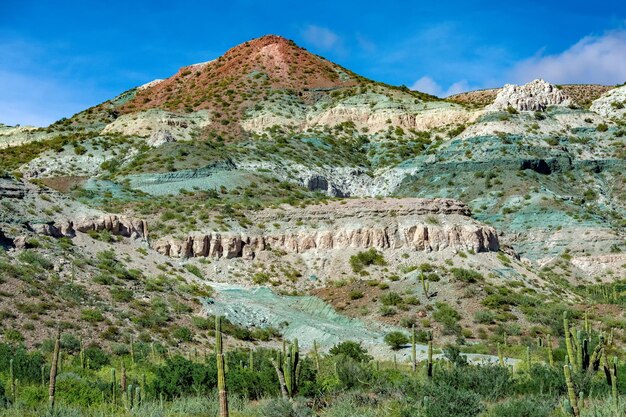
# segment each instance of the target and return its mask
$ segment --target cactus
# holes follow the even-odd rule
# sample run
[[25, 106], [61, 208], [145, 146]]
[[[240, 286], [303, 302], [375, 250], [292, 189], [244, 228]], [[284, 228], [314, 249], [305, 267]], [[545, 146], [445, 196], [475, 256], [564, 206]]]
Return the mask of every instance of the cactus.
[[554, 365], [554, 360], [552, 342], [552, 337], [549, 333], [549, 335], [547, 335], [547, 342], [548, 356], [548, 360], [550, 367], [553, 367]]
[[[569, 321], [567, 317], [567, 313], [566, 310], [563, 314], [563, 322], [565, 337], [565, 341], [568, 359], [570, 364], [576, 369], [576, 358], [570, 332]], [[576, 405], [572, 404], [572, 408]]]
[[500, 366], [505, 367], [505, 363], [504, 358], [501, 347], [501, 345], [499, 342], [497, 345], [497, 352]]
[[585, 356], [584, 352], [585, 348], [584, 343], [582, 336], [582, 333], [579, 329], [576, 333], [576, 337], [575, 341], [577, 358], [576, 359], [577, 370], [582, 371], [585, 367], [584, 360], [585, 362], [584, 356]]
[[135, 356], [134, 343], [134, 339], [132, 335], [130, 337], [130, 348], [131, 362], [134, 366], [135, 364]]
[[572, 410], [571, 414], [575, 417], [579, 417], [579, 412], [578, 403], [574, 386], [572, 379], [570, 365], [565, 364], [563, 368], [566, 383], [569, 402]]
[[61, 334], [60, 327], [57, 331], [55, 340], [53, 356], [50, 373], [49, 388], [49, 406], [51, 413], [54, 409], [55, 402], [56, 382], [57, 372], [59, 360], [60, 352], [60, 340]]
[[16, 398], [16, 382], [14, 372], [14, 361], [12, 357], [9, 362], [10, 384], [10, 392], [13, 404], [15, 404]]
[[313, 343], [313, 352], [316, 369], [319, 374], [320, 371], [320, 360], [318, 348], [316, 340], [314, 340]]
[[415, 325], [413, 325], [412, 328], [411, 342], [412, 346], [412, 368], [413, 372], [417, 372], [417, 362], [416, 341], [416, 336]]
[[81, 337], [80, 344], [80, 353], [79, 351], [80, 367], [83, 369], [85, 369], [85, 358], [84, 343]]
[[423, 292], [427, 300], [429, 299], [429, 281], [426, 280], [424, 275], [422, 272], [420, 276]]
[[141, 391], [142, 391], [140, 387], [138, 386], [136, 387], [135, 388], [135, 403], [136, 407], [141, 407], [142, 403], [142, 398]]
[[132, 410], [134, 405], [134, 393], [133, 384], [129, 384], [128, 386], [127, 393], [127, 406], [128, 410]]
[[284, 341], [283, 344], [283, 353], [278, 355], [278, 362], [273, 357], [270, 360], [276, 371], [279, 381], [283, 398], [292, 398], [297, 394], [299, 385], [300, 373], [301, 364], [299, 354], [298, 340], [294, 339], [288, 350]]
[[112, 402], [113, 406], [115, 406], [117, 401], [116, 400], [116, 390], [117, 392], [116, 385], [116, 372], [115, 368], [111, 368], [111, 384]]
[[294, 340], [285, 359], [285, 379], [286, 387], [291, 398], [296, 395], [298, 389], [300, 368], [301, 364], [299, 360], [299, 353], [298, 340], [294, 338]]
[[532, 365], [531, 360], [531, 350], [530, 346], [527, 346], [526, 353], [526, 362], [527, 370], [530, 371]]
[[611, 371], [611, 391], [612, 395], [616, 408], [619, 406], [619, 396], [617, 380], [617, 375], [618, 361], [617, 357], [613, 357], [613, 365]]
[[254, 372], [254, 351], [251, 349], [250, 348], [249, 355], [249, 368], [251, 372]]
[[216, 343], [215, 347], [216, 351], [216, 358], [218, 374], [218, 379], [217, 383], [220, 409], [220, 417], [228, 417], [229, 415], [228, 402], [225, 377], [225, 362], [223, 348], [221, 326], [221, 316], [216, 316], [215, 331], [215, 335]]
[[121, 375], [121, 379], [120, 383], [121, 391], [125, 393], [126, 392], [127, 384], [127, 378], [125, 364], [126, 363], [122, 362]]
[[430, 379], [433, 375], [433, 339], [432, 332], [428, 331], [428, 354], [427, 371], [427, 375]]
[[41, 383], [42, 387], [45, 386], [45, 364], [42, 364], [40, 369]]

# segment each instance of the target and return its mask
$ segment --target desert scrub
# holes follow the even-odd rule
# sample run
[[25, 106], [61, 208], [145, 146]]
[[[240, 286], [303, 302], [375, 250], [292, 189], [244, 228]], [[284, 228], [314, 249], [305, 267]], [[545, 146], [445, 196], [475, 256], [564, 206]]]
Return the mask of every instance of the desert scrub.
[[382, 253], [373, 248], [372, 248], [367, 251], [360, 252], [355, 255], [351, 256], [349, 262], [352, 269], [355, 273], [361, 272], [367, 267], [373, 265], [379, 266], [383, 266], [387, 264]]

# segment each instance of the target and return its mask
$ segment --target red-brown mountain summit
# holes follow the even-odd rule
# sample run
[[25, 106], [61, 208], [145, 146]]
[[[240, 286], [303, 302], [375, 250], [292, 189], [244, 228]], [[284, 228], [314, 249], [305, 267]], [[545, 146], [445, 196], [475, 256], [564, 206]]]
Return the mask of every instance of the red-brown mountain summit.
[[313, 54], [298, 46], [294, 42], [275, 35], [268, 35], [241, 44], [229, 50], [218, 59], [181, 68], [176, 74], [166, 79], [139, 90], [134, 98], [121, 107], [121, 112], [125, 113], [157, 107], [169, 110], [191, 110], [211, 109], [230, 119], [223, 120], [235, 121], [247, 107], [261, 99], [272, 90], [291, 90], [304, 100], [311, 100], [313, 95], [317, 92], [358, 85], [360, 77], [334, 63]]

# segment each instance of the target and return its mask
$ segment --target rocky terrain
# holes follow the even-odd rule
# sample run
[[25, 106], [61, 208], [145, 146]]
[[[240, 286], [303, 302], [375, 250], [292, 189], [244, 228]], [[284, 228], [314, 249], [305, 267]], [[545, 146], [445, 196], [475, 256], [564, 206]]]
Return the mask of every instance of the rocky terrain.
[[[528, 337], [543, 303], [580, 303], [599, 286], [626, 278], [626, 152], [625, 87], [581, 85], [560, 87], [539, 79], [525, 85], [465, 93], [443, 100], [426, 94], [369, 80], [307, 51], [288, 40], [270, 35], [236, 46], [215, 60], [184, 67], [171, 77], [150, 82], [45, 128], [0, 126], [0, 237], [3, 274], [0, 283], [1, 330], [18, 329], [30, 344], [55, 320], [65, 321], [90, 339], [105, 331], [111, 343], [137, 336], [177, 345], [173, 332], [218, 308], [233, 312], [234, 325], [267, 327], [292, 313], [283, 311], [275, 321], [255, 316], [241, 293], [269, 286], [277, 297], [309, 297], [317, 315], [331, 308], [379, 336], [380, 326], [423, 325], [445, 338], [487, 339], [515, 328], [516, 337]], [[450, 329], [433, 317], [442, 302], [460, 310], [459, 328]], [[85, 310], [104, 311], [88, 328], [77, 323]], [[260, 311], [281, 302], [263, 293], [254, 302]], [[284, 327], [291, 337], [316, 327], [310, 323]], [[473, 319], [491, 308], [499, 311], [491, 321]], [[336, 326], [334, 317], [316, 329]], [[507, 304], [506, 313], [498, 310], [500, 302]]]

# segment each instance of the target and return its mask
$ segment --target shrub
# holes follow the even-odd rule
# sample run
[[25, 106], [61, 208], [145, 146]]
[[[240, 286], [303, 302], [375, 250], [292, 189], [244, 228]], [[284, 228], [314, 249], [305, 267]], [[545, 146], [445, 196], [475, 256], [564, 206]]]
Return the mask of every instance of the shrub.
[[431, 384], [426, 387], [425, 392], [429, 399], [428, 404], [424, 411], [427, 417], [476, 417], [483, 409], [480, 396], [470, 391], [462, 389], [458, 389], [445, 384]]
[[85, 309], [81, 311], [81, 319], [88, 322], [93, 323], [100, 322], [104, 320], [104, 316], [103, 316], [102, 312], [96, 309]]
[[388, 306], [397, 306], [397, 305], [402, 303], [403, 299], [400, 295], [395, 292], [390, 292], [381, 296], [380, 299], [383, 305]]
[[356, 300], [362, 298], [363, 298], [364, 295], [362, 291], [358, 290], [352, 290], [349, 295], [350, 299], [352, 300]]
[[409, 341], [408, 337], [403, 333], [398, 331], [394, 331], [389, 333], [384, 337], [384, 341], [390, 346], [392, 350], [397, 350], [406, 345]]
[[387, 264], [382, 253], [373, 248], [372, 247], [369, 251], [359, 252], [359, 253], [350, 257], [350, 265], [355, 273], [361, 272], [365, 268], [371, 265], [383, 266]]
[[338, 344], [332, 347], [328, 352], [332, 355], [344, 355], [353, 359], [358, 362], [368, 362], [373, 358], [368, 354], [366, 349], [362, 347], [360, 343], [353, 341], [346, 341]]
[[174, 329], [172, 333], [172, 336], [182, 342], [191, 342], [193, 338], [193, 334], [189, 328], [184, 326], [182, 326]]
[[597, 125], [596, 130], [599, 132], [606, 132], [608, 130], [608, 126], [605, 124], [603, 123], [601, 123]]
[[476, 271], [470, 269], [458, 268], [452, 268], [451, 271], [455, 279], [462, 282], [473, 283], [484, 280], [484, 278], [481, 274]]
[[15, 329], [14, 329], [9, 328], [4, 330], [3, 334], [6, 341], [11, 342], [20, 342], [24, 341], [24, 337], [21, 332]]
[[490, 311], [476, 311], [474, 315], [474, 322], [480, 324], [491, 324], [495, 321], [496, 315], [496, 314]]
[[544, 397], [537, 397], [532, 396], [526, 397], [508, 399], [501, 403], [495, 404], [485, 415], [485, 417], [498, 417], [502, 416], [513, 417], [547, 417], [551, 416], [556, 404], [554, 398]]
[[439, 302], [435, 304], [436, 308], [435, 312], [433, 314], [433, 318], [438, 322], [444, 325], [444, 332], [457, 334], [461, 330], [458, 322], [462, 316], [458, 312], [448, 304], [444, 302]]

